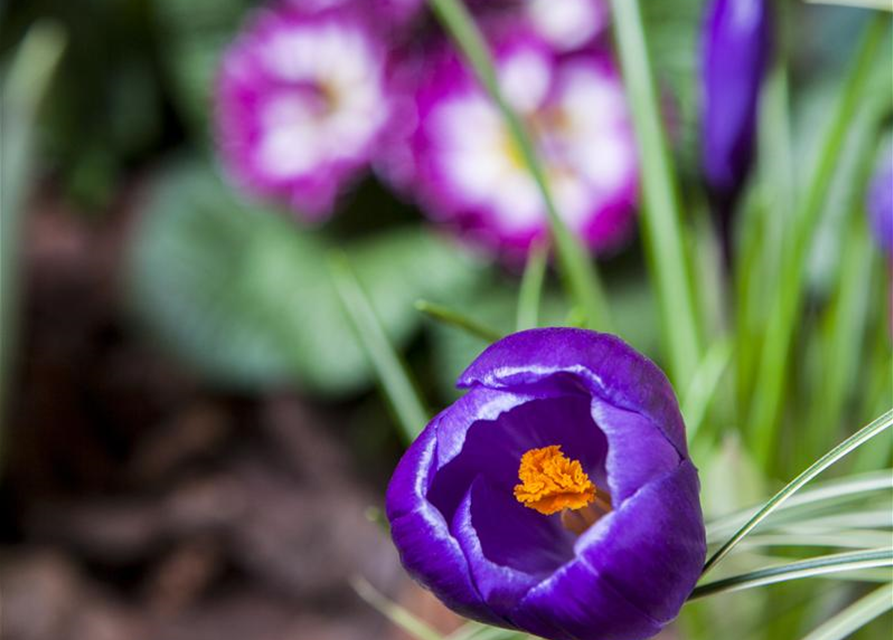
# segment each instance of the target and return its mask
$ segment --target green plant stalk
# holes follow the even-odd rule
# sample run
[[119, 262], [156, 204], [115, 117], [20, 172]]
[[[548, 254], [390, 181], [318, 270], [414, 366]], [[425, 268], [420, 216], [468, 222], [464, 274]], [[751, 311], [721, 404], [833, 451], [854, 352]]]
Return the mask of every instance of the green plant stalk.
[[753, 448], [758, 461], [768, 468], [774, 448], [780, 416], [781, 402], [787, 379], [791, 342], [804, 297], [803, 284], [808, 251], [848, 128], [861, 101], [863, 92], [889, 23], [889, 17], [879, 13], [867, 26], [852, 69], [840, 93], [839, 99], [821, 145], [817, 163], [811, 174], [806, 193], [794, 219], [792, 233], [787, 239], [778, 276], [780, 280], [774, 299], [758, 369], [756, 390], [747, 433], [753, 434]]
[[745, 573], [698, 586], [687, 599], [690, 601], [717, 594], [748, 589], [793, 580], [813, 577], [846, 571], [893, 566], [893, 546], [870, 550], [833, 554]]
[[496, 342], [503, 337], [499, 332], [448, 307], [424, 300], [418, 300], [415, 304], [415, 308], [420, 312], [433, 319], [444, 324], [457, 328], [488, 343]]
[[544, 243], [536, 243], [529, 252], [519, 291], [516, 324], [516, 329], [519, 331], [536, 327], [538, 323], [539, 310], [545, 278], [548, 253], [548, 246]]
[[714, 343], [707, 352], [695, 373], [683, 398], [682, 407], [682, 413], [685, 419], [687, 433], [690, 442], [696, 439], [705, 440], [710, 434], [705, 435], [701, 434], [700, 429], [709, 408], [714, 399], [719, 388], [719, 383], [731, 359], [733, 346], [730, 340], [722, 339]]
[[[875, 255], [871, 247], [862, 202], [851, 208], [836, 289], [832, 300], [822, 320], [820, 344], [822, 348], [821, 376], [813, 397], [806, 428], [801, 435], [805, 452], [823, 450], [834, 440], [842, 421], [847, 401], [854, 389], [854, 383], [858, 378], [868, 313], [871, 303], [871, 288], [872, 265]], [[858, 190], [860, 196], [865, 192]]]
[[671, 377], [677, 388], [687, 388], [701, 360], [700, 325], [684, 247], [677, 183], [672, 160], [661, 121], [658, 97], [649, 60], [639, 4], [639, 0], [612, 0], [612, 17], [622, 70], [635, 126], [642, 184], [643, 206], [642, 226], [651, 275], [656, 284], [661, 313], [661, 321]]
[[571, 296], [587, 317], [587, 327], [609, 332], [612, 327], [606, 295], [594, 263], [577, 237], [571, 233], [558, 212], [544, 171], [530, 136], [524, 124], [503, 97], [499, 85], [494, 64], [483, 36], [461, 0], [427, 0], [441, 23], [450, 34], [471, 66], [478, 79], [500, 109], [512, 137], [541, 193], [549, 219], [551, 233], [564, 283]]
[[443, 636], [407, 610], [387, 598], [362, 577], [354, 577], [350, 581], [352, 587], [359, 596], [393, 623], [411, 636], [420, 640], [444, 640]]
[[893, 584], [887, 584], [873, 591], [838, 613], [808, 634], [802, 640], [842, 640], [849, 637], [859, 629], [893, 608]]
[[331, 274], [343, 306], [355, 329], [358, 337], [370, 358], [382, 388], [398, 421], [404, 441], [409, 444], [416, 438], [428, 421], [429, 415], [404, 364], [390, 342], [372, 306], [355, 275], [346, 257], [340, 253], [330, 257]]
[[745, 536], [789, 499], [801, 488], [827, 468], [874, 437], [893, 426], [893, 410], [890, 410], [829, 451], [778, 492], [723, 545], [708, 559], [702, 572], [704, 576], [728, 555], [728, 554]]
[[28, 30], [8, 70], [0, 95], [0, 112], [2, 116], [2, 170], [0, 174], [0, 280], [0, 422], [7, 410], [6, 380], [13, 358], [13, 348], [16, 338], [18, 291], [18, 267], [23, 203], [28, 186], [33, 163], [36, 117], [67, 44], [67, 35], [58, 23], [42, 19]]

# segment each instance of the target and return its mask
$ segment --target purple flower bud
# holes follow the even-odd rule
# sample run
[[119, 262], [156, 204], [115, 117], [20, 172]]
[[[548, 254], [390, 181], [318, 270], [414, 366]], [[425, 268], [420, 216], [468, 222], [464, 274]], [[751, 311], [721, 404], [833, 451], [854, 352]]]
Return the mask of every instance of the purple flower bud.
[[256, 195], [286, 202], [303, 217], [314, 220], [329, 215], [339, 192], [367, 163], [390, 115], [384, 84], [385, 49], [376, 33], [353, 7], [298, 11], [289, 4], [257, 12], [224, 56], [217, 84], [215, 118], [217, 146], [225, 167], [238, 184]]
[[701, 34], [701, 138], [703, 171], [712, 196], [725, 208], [734, 203], [752, 162], [760, 87], [766, 72], [771, 46], [771, 27], [768, 2], [764, 0], [712, 0], [708, 6]]
[[872, 229], [877, 244], [887, 256], [893, 256], [893, 145], [889, 145], [882, 154], [869, 188], [867, 207], [870, 217]]
[[[524, 253], [535, 239], [547, 233], [548, 221], [541, 195], [500, 113], [451, 46], [442, 46], [436, 51], [408, 58], [395, 71], [392, 91], [399, 107], [391, 142], [379, 158], [379, 170], [392, 184], [410, 193], [430, 217], [448, 223], [478, 243], [510, 255]], [[621, 81], [608, 53], [591, 49], [562, 55], [522, 24], [499, 22], [500, 31], [489, 29], [503, 94], [532, 132], [558, 208], [569, 226], [597, 251], [613, 249], [625, 239], [634, 222], [637, 183], [637, 160], [630, 120]]]
[[705, 529], [700, 507], [698, 474], [687, 453], [684, 426], [671, 385], [653, 363], [614, 336], [579, 329], [555, 328], [524, 331], [499, 340], [478, 357], [458, 380], [468, 393], [433, 419], [399, 462], [388, 488], [386, 508], [395, 545], [408, 572], [458, 613], [491, 624], [521, 630], [553, 640], [635, 640], [651, 637], [675, 617], [698, 579], [706, 555]]

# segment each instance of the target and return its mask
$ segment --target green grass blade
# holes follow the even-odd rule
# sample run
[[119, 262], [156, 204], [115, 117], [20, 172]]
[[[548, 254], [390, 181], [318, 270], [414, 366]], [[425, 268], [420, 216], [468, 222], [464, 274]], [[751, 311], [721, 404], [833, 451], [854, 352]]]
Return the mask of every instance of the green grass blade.
[[404, 608], [387, 598], [362, 577], [355, 577], [350, 581], [352, 587], [361, 598], [381, 613], [397, 626], [417, 640], [444, 640], [444, 637], [420, 619]]
[[[854, 500], [860, 500], [872, 493], [893, 489], [893, 468], [825, 482], [804, 491], [789, 499], [776, 510], [777, 514], [791, 510], [799, 514], [812, 512]], [[707, 523], [707, 531], [708, 545], [716, 542], [721, 538], [730, 535], [742, 526], [759, 511], [759, 506], [727, 515]], [[765, 521], [766, 524], [774, 522], [773, 518]]]
[[548, 253], [548, 246], [544, 243], [537, 243], [532, 248], [528, 256], [520, 286], [517, 313], [516, 327], [518, 331], [536, 327], [538, 323], [539, 308], [545, 279]]
[[719, 383], [731, 360], [733, 346], [731, 340], [723, 339], [716, 342], [710, 347], [696, 371], [683, 398], [682, 411], [685, 420], [689, 441], [693, 441], [698, 434], [705, 417], [719, 387]]
[[890, 21], [888, 16], [879, 13], [867, 26], [850, 73], [839, 94], [839, 99], [821, 144], [817, 162], [811, 173], [805, 196], [794, 218], [792, 232], [788, 238], [778, 274], [780, 281], [774, 297], [757, 375], [757, 385], [748, 428], [757, 458], [767, 468], [775, 446], [782, 399], [787, 380], [791, 341], [799, 319], [804, 297], [804, 277], [808, 252], [848, 130], [862, 101], [863, 94], [872, 68], [879, 58], [879, 50]]
[[640, 8], [638, 0], [612, 0], [612, 16], [622, 69], [635, 127], [641, 171], [643, 203], [642, 228], [651, 275], [656, 284], [671, 378], [678, 388], [687, 388], [701, 360], [698, 308], [689, 276], [684, 245], [677, 182], [659, 111], [660, 104], [648, 55]]
[[689, 597], [690, 601], [717, 594], [753, 588], [793, 580], [815, 577], [839, 572], [884, 567], [893, 567], [893, 546], [871, 550], [833, 554], [745, 573], [698, 586]]
[[710, 558], [706, 563], [702, 573], [703, 576], [713, 568], [751, 531], [789, 499], [801, 488], [820, 473], [857, 448], [893, 425], [893, 410], [890, 410], [835, 447], [820, 458], [777, 493], [724, 544]]
[[831, 618], [804, 637], [803, 640], [842, 640], [849, 637], [859, 629], [893, 608], [893, 584], [887, 584], [873, 591], [840, 612]]
[[445, 306], [424, 300], [418, 300], [415, 304], [415, 308], [420, 312], [433, 319], [444, 324], [457, 328], [488, 343], [495, 342], [503, 337], [499, 332], [487, 326]]
[[405, 366], [390, 342], [368, 299], [345, 256], [337, 254], [330, 258], [331, 274], [342, 303], [374, 367], [381, 386], [389, 401], [401, 428], [401, 433], [407, 443], [411, 443], [428, 422], [429, 416]]
[[460, 0], [427, 0], [439, 20], [450, 34], [469, 63], [481, 83], [500, 109], [510, 132], [526, 164], [541, 193], [547, 212], [556, 253], [564, 282], [573, 299], [586, 315], [588, 326], [605, 331], [611, 331], [611, 322], [606, 297], [594, 263], [577, 237], [572, 234], [560, 216], [553, 199], [545, 174], [530, 136], [524, 124], [503, 97], [498, 83], [496, 71], [486, 43], [465, 5]]
[[37, 118], [38, 112], [48, 93], [52, 80], [67, 44], [67, 34], [58, 23], [48, 20], [40, 20], [29, 29], [6, 71], [0, 90], [0, 112], [2, 116], [2, 135], [0, 139], [0, 249], [0, 421], [8, 409], [6, 378], [12, 367], [18, 338], [19, 268], [25, 197], [30, 186], [37, 152], [38, 125]]

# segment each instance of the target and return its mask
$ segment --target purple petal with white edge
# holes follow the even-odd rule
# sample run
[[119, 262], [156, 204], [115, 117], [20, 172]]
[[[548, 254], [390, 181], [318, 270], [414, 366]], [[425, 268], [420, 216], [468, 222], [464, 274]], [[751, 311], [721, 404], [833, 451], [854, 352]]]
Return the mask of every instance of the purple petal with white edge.
[[592, 398], [592, 414], [596, 422], [605, 434], [609, 443], [607, 461], [607, 478], [615, 510], [625, 500], [646, 484], [677, 468], [681, 460], [680, 455], [651, 420], [636, 412], [618, 408], [606, 402]]
[[661, 624], [665, 624], [674, 618], [699, 578], [706, 554], [706, 543], [699, 498], [699, 483], [696, 468], [687, 460], [658, 481], [647, 484], [620, 507], [579, 538], [576, 543], [577, 554], [620, 594]]
[[531, 590], [515, 609], [511, 616], [513, 623], [519, 628], [551, 640], [642, 640], [656, 635], [662, 626], [614, 590], [610, 584], [606, 581], [582, 559], [577, 559], [561, 568], [549, 579]]
[[[527, 450], [558, 444], [569, 455], [580, 461], [584, 469], [595, 482], [605, 486], [607, 443], [604, 435], [594, 423], [590, 414], [590, 398], [582, 393], [557, 395], [546, 393], [540, 395], [512, 394], [508, 392], [482, 388], [471, 391], [441, 415], [437, 426], [438, 450], [437, 473], [431, 484], [428, 498], [449, 521], [472, 481], [481, 474], [507, 495], [512, 496], [513, 487], [518, 481], [518, 471], [521, 457]], [[502, 413], [476, 413], [483, 407], [492, 412], [497, 406]]]
[[482, 600], [471, 579], [467, 561], [441, 513], [425, 499], [424, 494], [435, 455], [435, 442], [432, 424], [427, 427], [402, 458], [389, 485], [386, 502], [386, 510], [391, 528], [391, 534], [405, 568], [411, 575], [428, 588], [449, 607], [463, 615], [485, 622], [504, 624]]
[[457, 383], [459, 387], [483, 386], [495, 389], [511, 389], [516, 392], [525, 392], [531, 385], [541, 389], [542, 384], [551, 380], [564, 384], [571, 380], [583, 386], [595, 397], [615, 407], [640, 414], [650, 420], [656, 429], [660, 430], [683, 458], [688, 456], [684, 425], [672, 387], [663, 372], [652, 362], [615, 336], [582, 329], [563, 328], [530, 329], [510, 335], [488, 347], [462, 374]]
[[452, 531], [468, 561], [471, 575], [481, 596], [494, 611], [508, 620], [507, 615], [527, 592], [563, 564], [573, 558], [573, 537], [561, 527], [558, 515], [547, 517], [523, 506], [514, 499], [513, 495], [493, 486], [486, 478], [479, 476], [472, 484], [455, 514]]

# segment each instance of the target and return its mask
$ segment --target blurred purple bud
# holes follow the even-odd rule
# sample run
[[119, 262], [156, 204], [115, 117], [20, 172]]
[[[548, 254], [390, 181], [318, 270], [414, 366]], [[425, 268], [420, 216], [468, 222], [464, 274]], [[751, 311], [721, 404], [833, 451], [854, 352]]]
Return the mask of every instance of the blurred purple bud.
[[887, 256], [893, 257], [893, 144], [889, 144], [881, 155], [869, 188], [866, 206], [870, 217], [873, 234], [878, 245]]
[[746, 177], [753, 157], [758, 103], [761, 84], [766, 73], [771, 47], [771, 27], [770, 12], [767, 0], [711, 0], [707, 8], [701, 34], [701, 139], [703, 172], [712, 197], [725, 209], [732, 206]]

